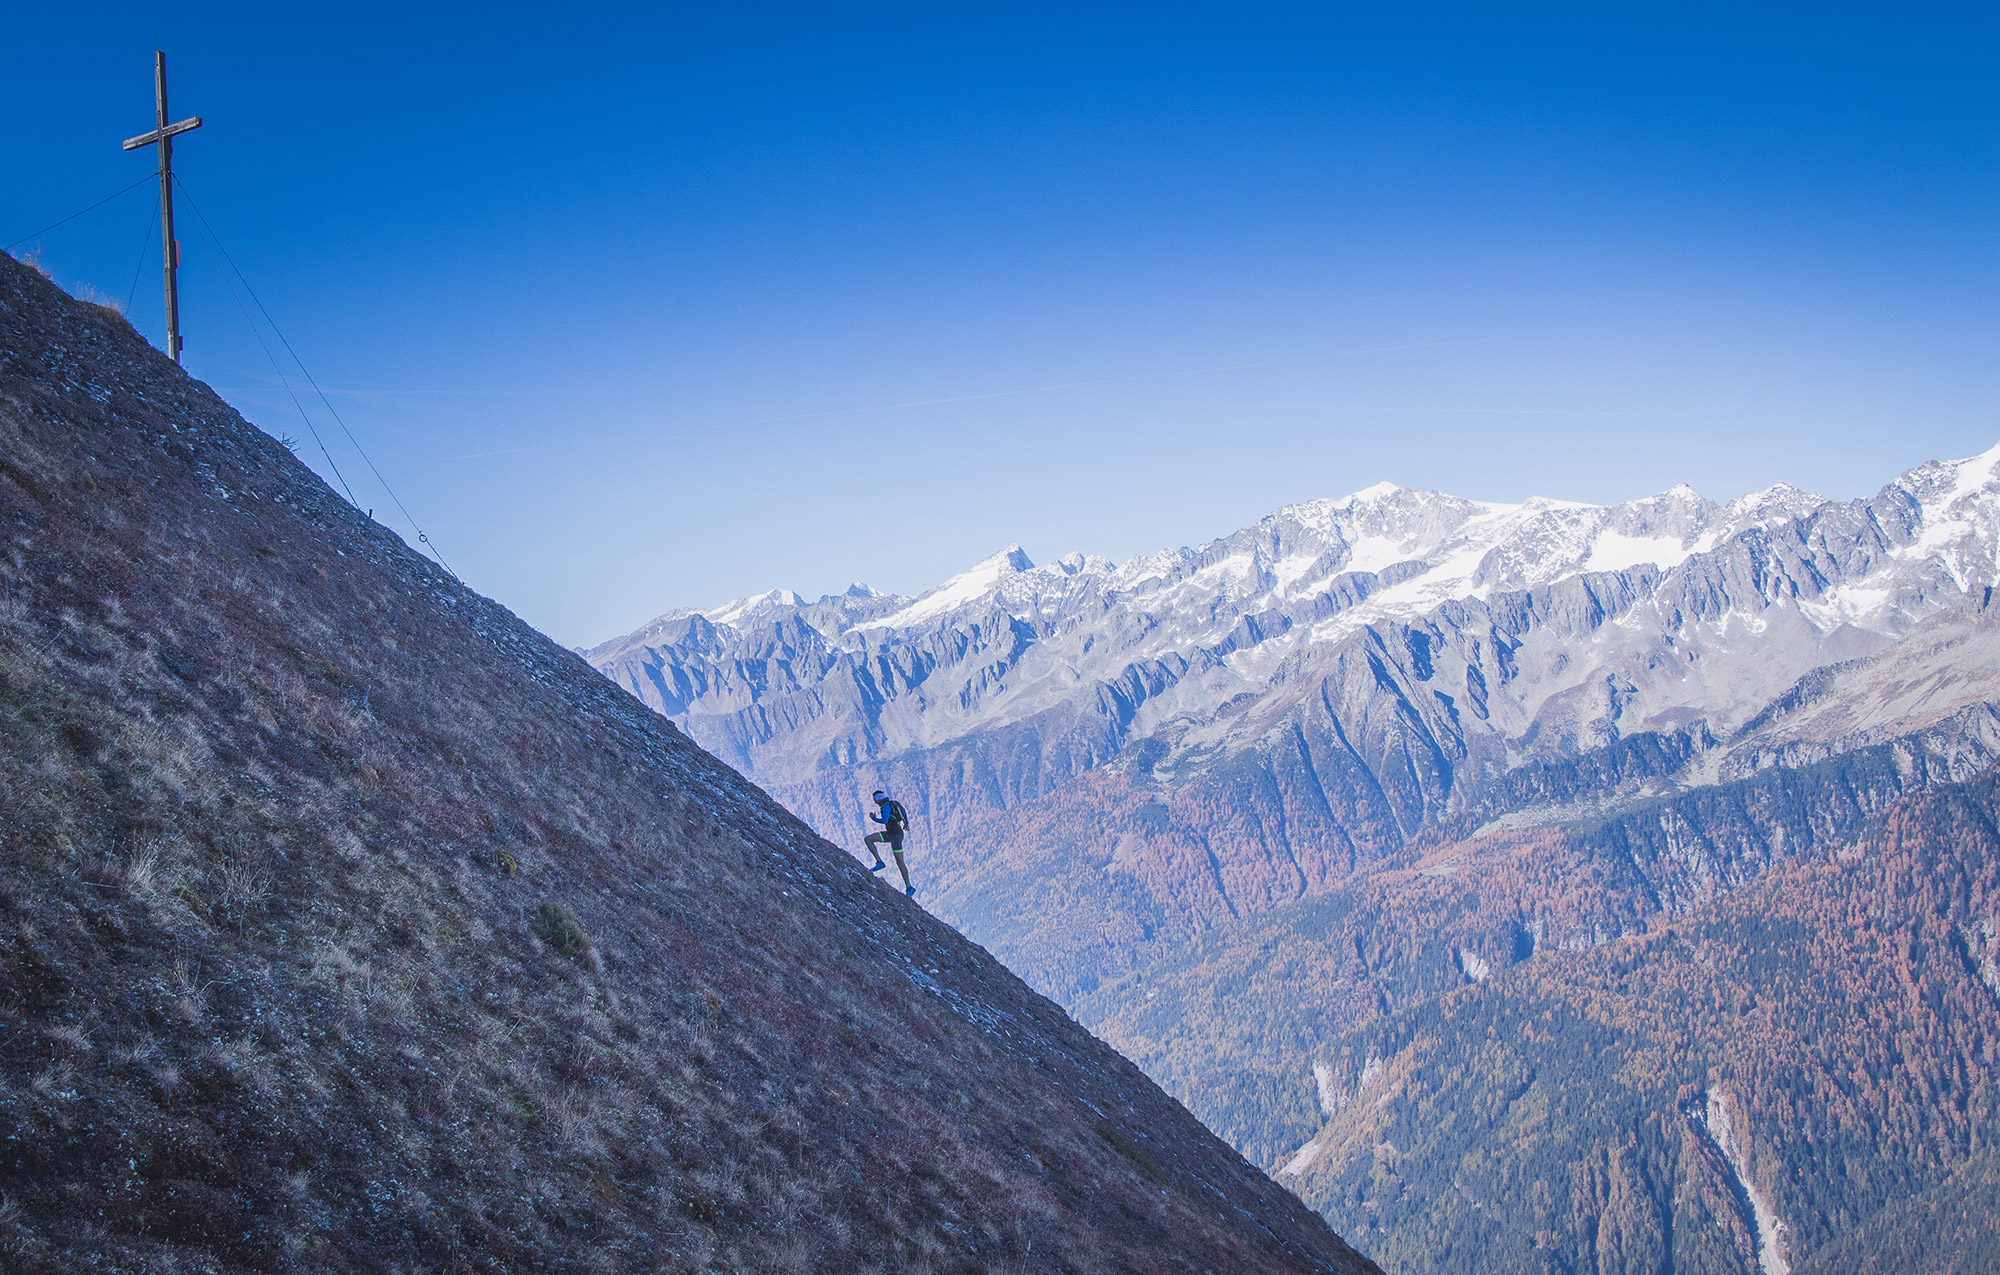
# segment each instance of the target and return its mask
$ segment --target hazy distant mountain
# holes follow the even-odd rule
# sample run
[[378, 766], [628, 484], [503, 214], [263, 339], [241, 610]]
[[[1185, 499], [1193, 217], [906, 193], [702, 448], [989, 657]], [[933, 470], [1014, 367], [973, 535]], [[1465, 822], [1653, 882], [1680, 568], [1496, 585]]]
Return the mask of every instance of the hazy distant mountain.
[[[1988, 1090], [1994, 915], [1976, 829], [2000, 746], [2000, 446], [1978, 457], [1914, 468], [1865, 501], [1831, 501], [1783, 486], [1718, 505], [1685, 488], [1619, 506], [1485, 503], [1386, 486], [1290, 508], [1213, 543], [1116, 564], [1079, 555], [1037, 568], [1015, 547], [912, 599], [856, 588], [812, 603], [782, 592], [667, 617], [590, 653], [591, 661], [845, 845], [859, 837], [862, 793], [887, 782], [921, 815], [915, 860], [938, 911], [1071, 1007], [1235, 1143], [1402, 1270], [1881, 1269], [1949, 1208], [2000, 1206], [1985, 1147], [2000, 1131]], [[1816, 1032], [1844, 1014], [1890, 1035], [1911, 1071], [1843, 1089], [1841, 1069], [1880, 1067], [1867, 1032]], [[1921, 1251], [1936, 1269], [1976, 1269], [1993, 1235], [1959, 1226]], [[1857, 919], [1883, 889], [1943, 919], [1940, 931], [1895, 912]], [[1644, 1007], [1605, 1008], [1642, 974], [1655, 988]], [[1943, 979], [1925, 1008], [1897, 1003], [1894, 988]], [[1516, 1113], [1491, 1125], [1438, 1123], [1458, 1109]], [[1701, 1025], [1677, 1019], [1674, 998], [1721, 1007]], [[1695, 952], [1659, 937], [1669, 928], [1717, 936]], [[1503, 1059], [1485, 1042], [1500, 1026], [1526, 1036]], [[1554, 1144], [1543, 1129], [1559, 1106], [1571, 1128]]]

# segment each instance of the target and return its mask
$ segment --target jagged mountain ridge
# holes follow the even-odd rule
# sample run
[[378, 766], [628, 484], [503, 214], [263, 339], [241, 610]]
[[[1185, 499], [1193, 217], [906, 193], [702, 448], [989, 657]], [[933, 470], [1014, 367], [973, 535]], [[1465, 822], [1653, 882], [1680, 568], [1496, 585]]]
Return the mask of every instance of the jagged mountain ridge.
[[[938, 743], [1034, 715], [1074, 695], [1075, 686], [1135, 687], [1127, 729], [1139, 732], [1178, 713], [1200, 715], [1214, 706], [1197, 693], [1162, 699], [1134, 670], [1206, 654], [1224, 667], [1209, 689], [1226, 697], [1258, 688], [1295, 647], [1325, 643], [1379, 620], [1418, 616], [1444, 602], [1532, 588], [1584, 572], [1675, 565], [1744, 531], [1802, 517], [1828, 502], [1782, 486], [1718, 507], [1686, 488], [1611, 508], [1537, 499], [1512, 507], [1382, 485], [1340, 501], [1322, 500], [1281, 510], [1254, 527], [1199, 548], [1163, 552], [1119, 565], [1080, 553], [1038, 568], [1014, 545], [916, 598], [884, 597], [861, 585], [811, 604], [782, 589], [709, 609], [671, 611], [628, 637], [593, 648], [587, 656], [670, 717], [702, 722], [705, 743], [780, 780], [821, 762], [782, 737], [815, 715], [786, 701], [833, 678], [852, 679], [867, 723], [828, 756], [845, 763]], [[941, 631], [971, 639], [940, 646]], [[776, 636], [767, 646], [751, 636], [767, 629]]]
[[877, 883], [752, 786], [490, 600], [469, 591], [360, 513], [107, 310], [68, 298], [24, 265], [0, 258], [0, 828], [0, 1250], [8, 1270], [1074, 1270], [1373, 1269], [1131, 1067], [980, 951]]
[[[858, 836], [860, 796], [885, 779], [925, 814], [947, 890], [940, 908], [1046, 987], [1087, 987], [1098, 953], [1078, 963], [1045, 899], [1025, 931], [1009, 915], [1022, 879], [991, 869], [1013, 822], [1074, 829], [1085, 854], [1133, 879], [1119, 910], [1145, 931], [1242, 916], [1312, 892], [1465, 812], [1532, 821], [1534, 810], [1497, 810], [1488, 799], [1518, 767], [1654, 732], [1696, 740], [1654, 784], [1712, 783], [1782, 755], [1804, 719], [1764, 715], [1781, 692], [1822, 669], [1882, 652], [1926, 624], [1983, 612], [1991, 603], [2000, 502], [1999, 447], [1976, 458], [1917, 467], [1868, 500], [1832, 501], [1780, 486], [1719, 506], [1684, 488], [1610, 508], [1541, 500], [1505, 506], [1386, 486], [1291, 508], [1215, 543], [1114, 564], [1080, 555], [1037, 568], [1012, 548], [917, 598], [882, 597], [862, 587], [811, 604], [785, 593], [669, 616], [588, 653], [593, 664], [772, 789], [829, 837]], [[1984, 666], [1963, 660], [1953, 674], [1972, 699], [1991, 698]]]

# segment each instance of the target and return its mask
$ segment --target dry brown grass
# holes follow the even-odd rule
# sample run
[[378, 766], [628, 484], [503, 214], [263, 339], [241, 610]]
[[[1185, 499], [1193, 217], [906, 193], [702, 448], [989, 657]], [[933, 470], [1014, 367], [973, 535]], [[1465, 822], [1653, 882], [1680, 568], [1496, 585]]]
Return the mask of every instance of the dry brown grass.
[[92, 305], [121, 317], [125, 316], [127, 308], [124, 299], [116, 297], [92, 285], [84, 284], [74, 290], [74, 296], [80, 301]]
[[39, 243], [25, 251], [15, 255], [15, 260], [38, 273], [45, 279], [52, 280], [53, 276], [42, 261], [43, 249]]

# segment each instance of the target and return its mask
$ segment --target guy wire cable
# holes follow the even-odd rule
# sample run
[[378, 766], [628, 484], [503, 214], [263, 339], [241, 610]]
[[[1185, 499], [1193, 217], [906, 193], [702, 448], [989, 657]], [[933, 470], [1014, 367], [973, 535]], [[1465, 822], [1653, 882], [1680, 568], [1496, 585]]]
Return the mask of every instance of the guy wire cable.
[[361, 508], [350, 486], [334, 460], [275, 357], [235, 289], [207, 237], [203, 235], [198, 238], [204, 249], [260, 345], [314, 440], [320, 447], [324, 456], [352, 506]]
[[154, 230], [158, 223], [159, 209], [156, 204], [151, 210], [146, 238], [142, 243], [142, 251], [129, 289], [126, 308], [129, 313], [136, 297], [136, 289], [149, 256]]
[[106, 204], [141, 185], [157, 179], [159, 173], [157, 169], [117, 192], [30, 234], [5, 245], [3, 251], [10, 251], [17, 246]]
[[409, 524], [417, 533], [418, 539], [454, 580], [459, 578], [438, 549], [408, 510], [339, 414], [259, 298], [247, 278], [232, 259], [179, 176], [175, 175], [173, 181], [182, 191], [215, 246], [243, 284], [244, 289], [293, 359], [311, 387]]

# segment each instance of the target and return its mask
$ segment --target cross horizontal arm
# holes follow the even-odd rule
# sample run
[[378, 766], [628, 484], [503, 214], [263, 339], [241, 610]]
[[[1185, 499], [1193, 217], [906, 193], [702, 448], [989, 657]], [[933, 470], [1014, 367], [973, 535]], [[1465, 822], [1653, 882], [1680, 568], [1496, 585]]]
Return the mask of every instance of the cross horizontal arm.
[[128, 140], [123, 143], [122, 149], [128, 151], [151, 145], [177, 134], [192, 130], [202, 126], [202, 118], [197, 116], [180, 121]]

